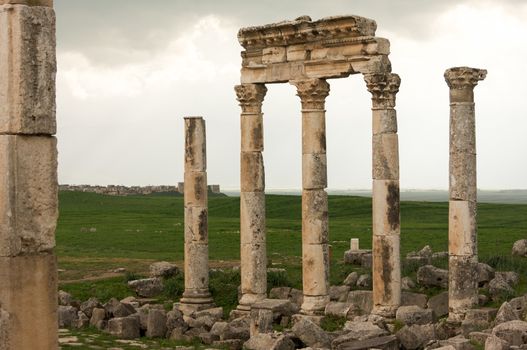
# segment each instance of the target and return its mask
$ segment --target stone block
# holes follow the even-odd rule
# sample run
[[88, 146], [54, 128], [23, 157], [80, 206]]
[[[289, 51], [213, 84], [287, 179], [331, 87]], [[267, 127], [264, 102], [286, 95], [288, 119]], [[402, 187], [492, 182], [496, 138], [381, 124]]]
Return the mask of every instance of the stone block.
[[422, 308], [426, 308], [427, 306], [428, 298], [426, 294], [417, 293], [409, 292], [402, 292], [401, 295], [401, 305], [404, 306], [416, 305]]
[[264, 149], [264, 142], [263, 119], [262, 114], [242, 114], [241, 119], [241, 152], [262, 152]]
[[378, 180], [399, 180], [399, 163], [398, 140], [398, 135], [394, 133], [386, 133], [382, 134], [374, 134], [372, 148], [373, 155], [372, 172], [373, 179]]
[[283, 334], [259, 334], [251, 337], [248, 341], [243, 344], [243, 348], [249, 350], [295, 350], [295, 345], [291, 339], [287, 336]]
[[304, 110], [302, 113], [302, 154], [326, 154], [326, 138], [325, 115], [325, 110]]
[[[39, 255], [26, 255], [14, 257], [0, 257], [0, 293], [1, 309], [10, 315], [9, 320], [10, 329], [9, 334], [9, 349], [58, 349], [57, 282], [57, 268], [56, 259], [53, 254], [41, 254]], [[26, 336], [29, 329], [32, 336]]]
[[140, 337], [140, 326], [139, 322], [136, 317], [128, 316], [130, 317], [115, 318], [108, 320], [108, 333], [118, 338], [123, 339], [135, 339]]
[[333, 316], [347, 318], [349, 313], [352, 308], [352, 305], [345, 302], [338, 302], [332, 301], [327, 304], [325, 308], [324, 313], [326, 316]]
[[165, 337], [167, 330], [166, 323], [167, 325], [167, 316], [165, 310], [153, 309], [148, 311], [147, 326], [146, 336], [151, 338], [156, 337], [162, 338]]
[[395, 109], [374, 109], [372, 112], [372, 119], [373, 135], [382, 134], [393, 134], [397, 133], [398, 128], [397, 127], [397, 115]]
[[196, 243], [186, 243], [184, 249], [184, 271], [185, 283], [186, 289], [201, 289], [208, 290], [209, 275], [208, 256], [208, 244]]
[[303, 288], [304, 296], [324, 296], [328, 295], [329, 283], [329, 249], [327, 244], [302, 244], [302, 250]]
[[467, 201], [451, 201], [449, 203], [449, 253], [452, 255], [469, 257], [477, 255], [477, 242], [476, 203]]
[[428, 324], [433, 322], [433, 314], [431, 309], [424, 309], [415, 305], [410, 306], [403, 306], [399, 307], [396, 313], [396, 319], [407, 325], [418, 324]]
[[241, 192], [263, 192], [265, 189], [265, 176], [264, 163], [262, 155], [260, 152], [241, 152], [241, 164], [240, 162], [241, 169]]
[[374, 309], [381, 307], [388, 306], [397, 307], [401, 301], [401, 284], [400, 261], [400, 239], [398, 235], [386, 236], [381, 236], [373, 235], [373, 269], [372, 273], [373, 277], [373, 295]]
[[436, 267], [432, 265], [426, 265], [419, 268], [417, 272], [417, 282], [421, 285], [427, 287], [434, 287], [447, 288], [449, 279], [449, 271], [442, 269]]
[[518, 345], [527, 344], [527, 322], [518, 320], [515, 320], [502, 323], [493, 328], [492, 333], [493, 335], [506, 341], [511, 345]]
[[461, 153], [476, 154], [475, 116], [474, 103], [457, 103], [455, 104], [451, 104], [450, 109], [451, 116], [450, 119], [450, 153]]
[[58, 214], [57, 154], [55, 137], [34, 136], [0, 135], [0, 256], [12, 256], [23, 254], [51, 251], [55, 245], [55, 231]]
[[265, 193], [261, 192], [240, 192], [240, 225], [241, 223], [240, 236], [241, 244], [263, 243], [265, 247], [266, 233], [265, 225], [266, 221], [265, 200]]
[[303, 244], [324, 244], [328, 242], [328, 194], [323, 190], [304, 190], [302, 193], [302, 240]]
[[302, 154], [302, 185], [304, 190], [316, 190], [323, 189], [327, 187], [327, 159], [326, 154], [320, 153], [313, 153], [309, 154]]
[[306, 317], [300, 317], [295, 323], [291, 331], [307, 346], [315, 348], [331, 348], [331, 337], [321, 328], [316, 324]]
[[251, 310], [250, 315], [251, 319], [250, 330], [251, 337], [255, 336], [262, 333], [273, 333], [273, 313], [271, 310], [263, 309], [255, 309], [254, 306]]
[[243, 294], [247, 293], [259, 295], [263, 294], [265, 295], [267, 291], [267, 272], [266, 268], [267, 264], [266, 248], [265, 243], [254, 243], [250, 244], [241, 244], [241, 260], [243, 263], [241, 266], [241, 280], [242, 292]]
[[197, 206], [206, 207], [208, 202], [207, 173], [205, 172], [190, 171], [186, 171], [184, 175], [184, 202], [186, 207]]
[[206, 171], [207, 167], [206, 152], [206, 129], [205, 122], [202, 117], [185, 117], [185, 172], [189, 172], [193, 171], [202, 172]]
[[450, 153], [449, 170], [449, 178], [450, 200], [469, 201], [475, 202], [477, 198], [476, 154], [456, 153]]
[[356, 305], [364, 314], [368, 314], [372, 312], [373, 306], [373, 295], [372, 291], [359, 290], [349, 291], [347, 302], [350, 304]]
[[446, 291], [432, 297], [428, 300], [428, 308], [432, 310], [436, 319], [447, 315], [449, 311], [448, 306], [448, 292]]
[[373, 235], [399, 235], [400, 231], [400, 199], [399, 182], [390, 180], [373, 180], [373, 196], [372, 200], [373, 212]]
[[350, 286], [346, 285], [341, 285], [339, 286], [330, 286], [329, 291], [330, 300], [334, 301], [343, 302], [347, 300], [347, 297], [350, 290]]
[[184, 227], [185, 243], [195, 243], [208, 244], [208, 211], [207, 207], [191, 206], [193, 207], [184, 207]]
[[[162, 293], [163, 287], [163, 281], [159, 278], [149, 278], [147, 279], [142, 279], [130, 281], [128, 283], [128, 287], [135, 291], [139, 296], [148, 298], [157, 296]], [[86, 314], [89, 316], [91, 315]]]
[[449, 302], [450, 318], [454, 317], [454, 314], [462, 313], [467, 310], [478, 304], [478, 297], [477, 264], [477, 260], [475, 257], [453, 256], [449, 256]]
[[393, 350], [399, 350], [399, 344], [396, 336], [392, 335], [362, 340], [354, 340], [347, 343], [341, 343], [333, 347], [333, 349], [340, 350], [368, 350], [372, 349]]
[[267, 47], [262, 50], [262, 63], [265, 64], [279, 63], [284, 62], [287, 60], [286, 53], [286, 47]]
[[[15, 5], [3, 5], [17, 3], [12, 0], [0, 0], [0, 21], [0, 133], [17, 134], [40, 134], [51, 135], [56, 132], [56, 113], [55, 90], [56, 63], [55, 42], [55, 15], [52, 8], [40, 6], [34, 7]], [[51, 1], [41, 0], [39, 1], [28, 1], [32, 4], [52, 5]]]

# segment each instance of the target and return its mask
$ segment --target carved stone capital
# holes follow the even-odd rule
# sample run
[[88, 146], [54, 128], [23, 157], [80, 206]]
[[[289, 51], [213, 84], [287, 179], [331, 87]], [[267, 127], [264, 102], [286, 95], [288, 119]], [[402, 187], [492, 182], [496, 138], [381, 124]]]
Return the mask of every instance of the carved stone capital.
[[235, 86], [235, 90], [240, 107], [241, 105], [243, 113], [261, 113], [261, 107], [268, 88], [263, 84], [243, 84]]
[[382, 74], [368, 74], [364, 76], [368, 91], [372, 94], [373, 107], [394, 107], [395, 103], [396, 95], [399, 90], [400, 82], [401, 82], [400, 78], [397, 74], [391, 73], [384, 73]]
[[330, 87], [329, 83], [323, 79], [309, 79], [311, 80], [296, 81], [292, 81], [291, 84], [297, 86], [297, 96], [300, 97], [303, 109], [311, 109], [324, 110], [325, 106], [325, 98], [329, 95]]
[[469, 88], [472, 89], [479, 83], [477, 82], [486, 78], [487, 70], [467, 67], [454, 67], [446, 70], [444, 74], [445, 79], [450, 89], [465, 89]]

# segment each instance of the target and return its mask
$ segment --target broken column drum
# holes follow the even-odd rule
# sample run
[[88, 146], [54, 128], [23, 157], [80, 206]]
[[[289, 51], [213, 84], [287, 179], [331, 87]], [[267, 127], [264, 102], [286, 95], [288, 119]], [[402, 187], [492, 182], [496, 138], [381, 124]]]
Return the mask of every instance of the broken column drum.
[[356, 16], [330, 17], [315, 21], [306, 16], [294, 20], [257, 27], [241, 28], [237, 38], [244, 49], [242, 55], [241, 84], [235, 88], [241, 108], [241, 247], [242, 296], [238, 310], [248, 310], [255, 301], [265, 298], [266, 286], [265, 213], [265, 178], [262, 154], [263, 148], [263, 122], [261, 107], [268, 83], [289, 83], [295, 85], [302, 107], [302, 217], [303, 277], [304, 301], [301, 312], [311, 315], [322, 314], [328, 301], [329, 277], [328, 220], [326, 155], [325, 100], [329, 93], [328, 79], [341, 78], [360, 73], [364, 75], [368, 89], [373, 96], [374, 225], [373, 249], [374, 253], [374, 313], [392, 316], [400, 302], [399, 210], [398, 156], [397, 124], [395, 114], [395, 98], [399, 85], [399, 77], [391, 72], [388, 40], [375, 37], [376, 23], [372, 20]]
[[180, 301], [188, 306], [193, 307], [197, 310], [211, 306], [213, 302], [209, 290], [208, 237], [208, 195], [206, 165], [206, 137], [205, 122], [202, 117], [185, 117], [185, 143], [184, 204], [184, 236], [185, 241], [184, 252], [184, 264], [185, 290]]
[[462, 321], [467, 310], [478, 304], [478, 285], [476, 269], [477, 261], [477, 224], [476, 220], [477, 190], [474, 93], [474, 87], [486, 77], [486, 70], [464, 67], [454, 67], [446, 70], [444, 77], [450, 89], [450, 144], [449, 183], [449, 320], [457, 322]]
[[57, 154], [55, 133], [56, 128], [55, 76], [56, 72], [55, 15], [51, 0], [6, 2], [0, 0], [0, 200], [0, 330], [0, 350], [39, 349], [58, 349], [57, 290], [57, 270], [54, 252], [56, 223], [58, 215]]

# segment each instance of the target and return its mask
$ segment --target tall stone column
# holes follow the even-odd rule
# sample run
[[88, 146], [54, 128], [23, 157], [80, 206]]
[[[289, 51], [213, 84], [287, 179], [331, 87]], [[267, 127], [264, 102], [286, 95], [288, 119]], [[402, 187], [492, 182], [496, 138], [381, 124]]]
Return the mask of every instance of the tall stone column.
[[301, 309], [302, 313], [310, 315], [322, 314], [326, 305], [329, 301], [329, 264], [328, 231], [328, 197], [326, 191], [327, 181], [326, 140], [325, 113], [325, 100], [330, 90], [329, 84], [323, 79], [313, 79], [311, 80], [291, 82], [297, 87], [297, 92], [302, 105], [302, 237], [303, 289], [304, 299]]
[[476, 215], [477, 193], [474, 95], [473, 90], [479, 80], [483, 80], [486, 76], [486, 70], [464, 67], [448, 68], [444, 75], [450, 90], [450, 124], [449, 205], [449, 320], [455, 322], [462, 321], [466, 311], [478, 303], [478, 284], [476, 271], [477, 257], [477, 230]]
[[241, 118], [241, 135], [240, 212], [241, 276], [241, 289], [242, 295], [237, 310], [243, 312], [249, 311], [252, 304], [266, 298], [267, 288], [267, 266], [266, 243], [265, 212], [265, 176], [262, 152], [264, 148], [263, 135], [263, 116], [261, 108], [267, 89], [264, 84], [243, 84], [235, 87], [237, 98], [242, 109]]
[[206, 137], [205, 122], [202, 117], [185, 117], [185, 151], [184, 198], [185, 210], [184, 215], [185, 245], [184, 254], [185, 290], [181, 299], [181, 304], [192, 309], [201, 309], [210, 307], [213, 302], [209, 290], [208, 223], [208, 197], [206, 165]]
[[0, 0], [0, 329], [0, 349], [12, 350], [31, 349], [58, 349], [57, 314], [57, 267], [54, 252], [56, 223], [58, 215], [57, 154], [55, 134], [56, 129], [55, 78], [56, 73], [55, 38], [55, 15], [51, 1], [14, 1]]
[[372, 263], [373, 283], [373, 313], [387, 317], [393, 317], [401, 302], [400, 230], [400, 206], [397, 122], [395, 103], [396, 94], [399, 90], [400, 80], [398, 75], [390, 73], [365, 75], [365, 80], [369, 91], [372, 95], [372, 127], [373, 131], [372, 154], [372, 169], [373, 185], [372, 196], [373, 232], [372, 243], [373, 259]]

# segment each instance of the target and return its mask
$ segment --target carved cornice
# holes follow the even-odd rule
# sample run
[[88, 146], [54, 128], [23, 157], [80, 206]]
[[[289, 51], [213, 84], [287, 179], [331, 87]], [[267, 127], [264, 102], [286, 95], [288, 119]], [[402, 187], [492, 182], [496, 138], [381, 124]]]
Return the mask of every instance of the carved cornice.
[[454, 67], [446, 70], [444, 74], [445, 79], [450, 89], [464, 89], [469, 88], [473, 89], [478, 83], [478, 81], [486, 79], [487, 70], [467, 67]]
[[235, 90], [240, 107], [241, 106], [244, 113], [260, 113], [262, 104], [267, 91], [266, 85], [262, 84], [244, 84], [235, 86]]
[[247, 50], [254, 49], [260, 49], [264, 47], [290, 45], [300, 43], [316, 42], [321, 40], [343, 38], [366, 36], [375, 36], [376, 25], [375, 21], [358, 16], [341, 16], [327, 17], [317, 21], [312, 21], [310, 17], [306, 16], [302, 16], [293, 21], [286, 21], [262, 26], [242, 28], [238, 34], [238, 39], [241, 45]]
[[401, 80], [397, 74], [391, 73], [384, 73], [382, 74], [368, 74], [364, 76], [368, 91], [372, 94], [372, 99], [374, 107], [394, 107], [396, 95], [399, 90]]
[[291, 84], [297, 86], [297, 96], [300, 97], [303, 109], [315, 109], [324, 110], [325, 106], [325, 98], [329, 95], [330, 87], [329, 83], [323, 79], [309, 79], [311, 80], [296, 81], [292, 81]]

